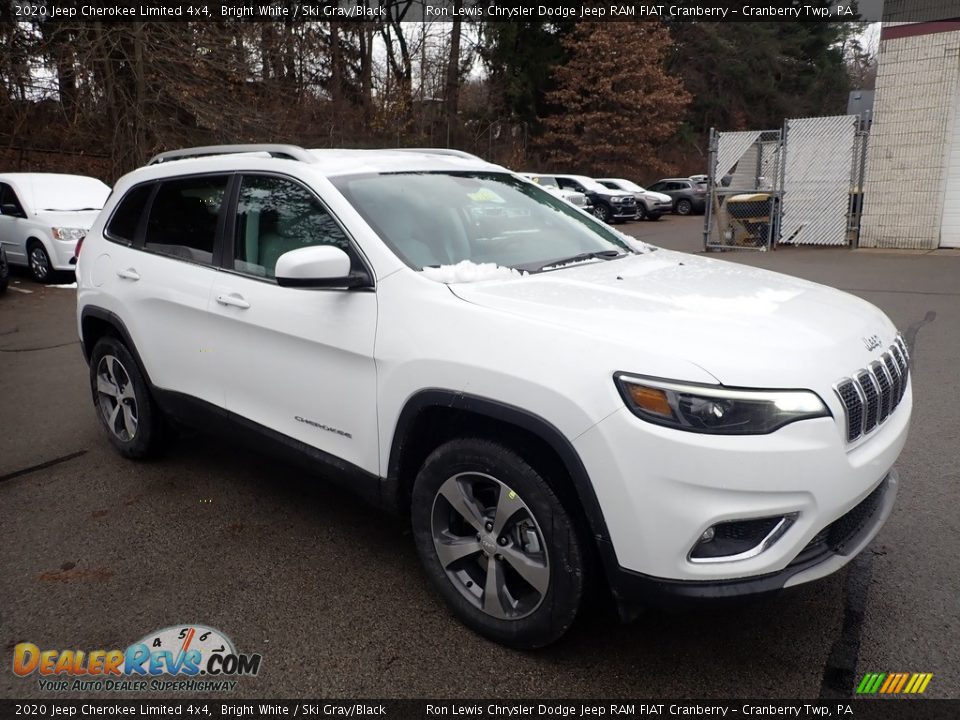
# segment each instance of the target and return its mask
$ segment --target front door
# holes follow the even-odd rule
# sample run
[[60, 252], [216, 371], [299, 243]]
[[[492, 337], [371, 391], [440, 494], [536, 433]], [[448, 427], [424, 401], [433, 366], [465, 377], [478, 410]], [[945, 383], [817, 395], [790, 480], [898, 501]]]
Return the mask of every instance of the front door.
[[354, 264], [362, 262], [347, 235], [316, 195], [297, 181], [282, 176], [249, 174], [242, 177], [227, 250], [224, 265], [213, 288], [210, 309], [220, 317], [217, 342], [228, 411], [349, 462], [372, 473], [379, 474], [378, 436], [376, 408], [376, 370], [373, 357], [377, 315], [377, 295], [368, 291], [279, 287], [273, 274], [277, 260], [286, 251], [313, 245], [332, 244], [345, 250]]

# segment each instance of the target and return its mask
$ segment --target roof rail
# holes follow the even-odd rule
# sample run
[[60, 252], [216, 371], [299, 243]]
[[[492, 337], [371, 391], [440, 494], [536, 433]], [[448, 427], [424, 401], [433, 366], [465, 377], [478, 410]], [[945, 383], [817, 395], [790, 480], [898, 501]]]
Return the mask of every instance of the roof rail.
[[147, 164], [151, 165], [176, 160], [208, 156], [261, 152], [268, 153], [273, 157], [290, 159], [314, 164], [317, 160], [313, 154], [301, 147], [288, 144], [227, 144], [187, 148], [164, 152], [156, 155]]
[[392, 148], [395, 150], [405, 152], [412, 152], [439, 155], [444, 155], [458, 157], [468, 159], [483, 160], [479, 156], [459, 150], [448, 148], [408, 148]]

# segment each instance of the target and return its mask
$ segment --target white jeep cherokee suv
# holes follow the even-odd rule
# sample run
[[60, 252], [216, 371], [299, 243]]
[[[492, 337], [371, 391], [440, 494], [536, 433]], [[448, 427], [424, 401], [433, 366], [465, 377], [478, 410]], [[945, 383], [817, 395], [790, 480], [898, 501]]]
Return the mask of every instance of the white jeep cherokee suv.
[[870, 542], [890, 513], [899, 481], [892, 467], [905, 442], [911, 411], [908, 348], [887, 317], [867, 302], [827, 287], [735, 264], [671, 252], [638, 243], [505, 169], [459, 153], [307, 149], [272, 145], [202, 148], [166, 153], [121, 180], [82, 246], [78, 266], [78, 322], [97, 413], [117, 451], [136, 460], [157, 451], [171, 423], [220, 431], [308, 465], [377, 504], [408, 515], [426, 575], [462, 622], [490, 638], [517, 647], [539, 647], [559, 638], [571, 625], [589, 585], [606, 586], [626, 617], [647, 603], [771, 592], [834, 573]]

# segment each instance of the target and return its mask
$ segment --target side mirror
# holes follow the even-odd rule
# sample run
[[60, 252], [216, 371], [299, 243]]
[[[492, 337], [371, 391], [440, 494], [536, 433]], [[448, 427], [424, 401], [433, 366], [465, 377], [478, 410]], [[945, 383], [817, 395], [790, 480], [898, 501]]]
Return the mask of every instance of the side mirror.
[[276, 262], [275, 275], [278, 285], [288, 287], [323, 288], [353, 288], [372, 287], [372, 282], [366, 272], [350, 273], [351, 262], [347, 254], [340, 248], [328, 245], [322, 245], [295, 249], [282, 254]]

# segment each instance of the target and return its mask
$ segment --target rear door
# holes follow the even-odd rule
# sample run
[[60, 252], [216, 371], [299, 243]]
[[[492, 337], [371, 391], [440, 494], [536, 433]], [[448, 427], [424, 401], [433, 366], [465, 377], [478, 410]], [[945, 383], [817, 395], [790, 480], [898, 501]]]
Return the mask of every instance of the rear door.
[[222, 267], [212, 293], [211, 310], [220, 320], [217, 333], [221, 376], [225, 384], [226, 408], [233, 413], [374, 473], [379, 473], [376, 403], [376, 370], [373, 357], [377, 315], [377, 296], [373, 291], [279, 287], [274, 273], [277, 260], [285, 251], [328, 243], [346, 251], [356, 269], [364, 262], [342, 226], [313, 191], [297, 180], [285, 176], [253, 173], [240, 177], [228, 230]]
[[[209, 313], [210, 294], [215, 274], [214, 251], [218, 230], [222, 225], [230, 173], [172, 178], [130, 190], [109, 221], [104, 235], [114, 242], [96, 262], [94, 273], [119, 301], [117, 310], [131, 335], [152, 382], [157, 388], [195, 398], [219, 407], [223, 406], [223, 384], [217, 363], [222, 361], [213, 344], [217, 318]], [[146, 202], [147, 214], [133, 224], [139, 202]]]

